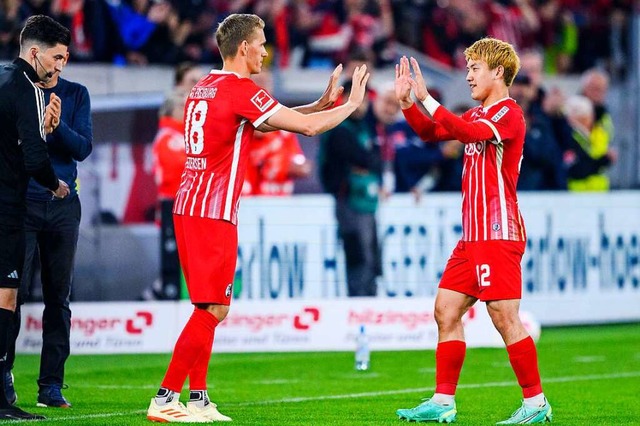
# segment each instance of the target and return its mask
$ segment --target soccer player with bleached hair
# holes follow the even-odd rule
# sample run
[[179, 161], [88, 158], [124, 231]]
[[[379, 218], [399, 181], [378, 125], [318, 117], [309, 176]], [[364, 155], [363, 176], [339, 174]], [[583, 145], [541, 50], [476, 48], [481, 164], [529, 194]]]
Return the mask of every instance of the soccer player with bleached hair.
[[[433, 396], [414, 408], [396, 410], [399, 418], [420, 422], [454, 422], [456, 417], [455, 393], [466, 352], [462, 316], [479, 300], [485, 302], [492, 321], [505, 343], [510, 361], [524, 397], [522, 405], [506, 420], [497, 424], [528, 424], [552, 421], [552, 410], [543, 393], [539, 372], [535, 343], [525, 329], [519, 317], [520, 300], [522, 295], [521, 260], [525, 250], [526, 234], [523, 219], [519, 210], [516, 189], [525, 136], [525, 122], [522, 110], [509, 95], [509, 88], [520, 67], [519, 59], [511, 44], [492, 38], [483, 38], [465, 50], [468, 71], [466, 78], [471, 90], [471, 97], [481, 103], [458, 117], [439, 104], [429, 93], [417, 61], [403, 57], [396, 67], [395, 85], [396, 95], [409, 124], [424, 141], [431, 142], [456, 139], [465, 144], [462, 183], [462, 215], [463, 235], [449, 258], [439, 285], [435, 303], [435, 317], [438, 327], [438, 344], [436, 350], [436, 388]], [[430, 119], [418, 109], [411, 96], [412, 91], [429, 113]]]
[[[194, 309], [175, 345], [172, 358], [159, 390], [150, 403], [147, 413], [148, 420], [163, 422], [198, 422], [231, 421], [230, 417], [221, 414], [208, 397], [206, 380], [216, 326], [227, 317], [232, 295], [238, 244], [237, 229], [238, 207], [248, 161], [250, 143], [255, 129], [269, 131], [280, 129], [312, 136], [333, 128], [347, 118], [362, 102], [369, 75], [365, 66], [357, 67], [352, 76], [352, 89], [347, 102], [340, 106], [330, 109], [343, 91], [337, 84], [342, 67], [338, 66], [331, 76], [327, 89], [317, 102], [292, 109], [282, 105], [266, 90], [256, 85], [249, 77], [260, 72], [267, 53], [265, 46], [264, 21], [254, 14], [231, 14], [218, 25], [216, 38], [223, 61], [222, 70], [213, 70], [192, 88], [185, 106], [185, 147], [187, 158], [174, 205], [174, 223], [180, 261]], [[180, 391], [189, 376], [190, 399], [186, 406], [179, 401]]]

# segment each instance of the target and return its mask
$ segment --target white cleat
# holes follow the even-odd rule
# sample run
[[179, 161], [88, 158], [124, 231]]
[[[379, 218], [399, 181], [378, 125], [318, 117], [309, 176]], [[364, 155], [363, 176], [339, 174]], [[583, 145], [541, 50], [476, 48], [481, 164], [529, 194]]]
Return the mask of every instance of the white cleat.
[[163, 406], [159, 406], [153, 397], [147, 412], [147, 419], [154, 422], [167, 423], [173, 422], [178, 423], [209, 423], [208, 419], [197, 415], [190, 412], [177, 398]]
[[199, 407], [198, 402], [187, 402], [187, 410], [192, 414], [199, 417], [207, 419], [210, 422], [227, 422], [233, 420], [229, 417], [220, 413], [217, 409], [217, 404], [210, 402], [203, 407], [205, 408]]

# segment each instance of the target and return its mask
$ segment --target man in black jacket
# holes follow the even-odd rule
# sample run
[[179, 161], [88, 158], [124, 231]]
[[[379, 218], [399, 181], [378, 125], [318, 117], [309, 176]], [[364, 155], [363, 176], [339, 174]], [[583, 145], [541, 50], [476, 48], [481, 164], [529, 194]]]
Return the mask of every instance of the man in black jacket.
[[[54, 72], [59, 71], [66, 56], [70, 38], [69, 31], [50, 18], [39, 15], [28, 19], [20, 35], [20, 56], [13, 63], [0, 67], [0, 145], [0, 242], [0, 331], [0, 378], [4, 382], [9, 329], [16, 306], [17, 290], [21, 282], [25, 251], [25, 237], [24, 222], [26, 211], [26, 190], [30, 176], [53, 193], [52, 197], [63, 198], [69, 194], [69, 186], [57, 178], [49, 159], [45, 142], [45, 135], [52, 132], [60, 122], [61, 106], [60, 99], [54, 95], [50, 98], [49, 106], [45, 107], [44, 94], [34, 83], [50, 78]], [[36, 420], [44, 417], [25, 412], [8, 402], [3, 382], [0, 388], [0, 420]]]
[[[347, 296], [375, 296], [377, 292], [376, 278], [381, 274], [381, 263], [377, 229], [376, 214], [378, 207], [382, 167], [380, 147], [377, 143], [372, 123], [376, 119], [368, 115], [372, 114], [367, 96], [365, 100], [345, 121], [321, 137], [319, 165], [321, 180], [325, 191], [332, 194], [336, 200], [335, 215], [338, 225], [338, 234], [343, 243], [346, 265]], [[344, 86], [344, 93], [348, 95], [352, 86], [347, 82]]]

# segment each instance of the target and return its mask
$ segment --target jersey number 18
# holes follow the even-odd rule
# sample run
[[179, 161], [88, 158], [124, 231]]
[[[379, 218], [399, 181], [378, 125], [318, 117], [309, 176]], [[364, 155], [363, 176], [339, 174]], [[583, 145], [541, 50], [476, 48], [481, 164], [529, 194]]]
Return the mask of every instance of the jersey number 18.
[[185, 136], [187, 140], [185, 142], [187, 154], [192, 154], [196, 155], [202, 153], [204, 146], [204, 131], [203, 127], [207, 116], [208, 104], [205, 100], [194, 101], [189, 103], [186, 115], [186, 127]]

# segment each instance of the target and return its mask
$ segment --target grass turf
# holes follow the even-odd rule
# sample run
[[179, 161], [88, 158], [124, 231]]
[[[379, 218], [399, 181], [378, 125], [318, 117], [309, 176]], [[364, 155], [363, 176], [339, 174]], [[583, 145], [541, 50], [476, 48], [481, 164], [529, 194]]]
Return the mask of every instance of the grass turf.
[[[332, 353], [213, 354], [209, 377], [210, 395], [223, 413], [232, 417], [235, 425], [400, 425], [394, 410], [418, 405], [421, 397], [432, 395], [434, 380], [434, 351], [373, 352], [371, 357], [371, 371], [359, 372], [354, 370], [353, 353]], [[554, 425], [640, 425], [640, 324], [544, 329], [537, 348], [545, 393], [554, 408]], [[73, 405], [71, 409], [35, 408], [37, 386], [38, 356], [19, 355], [14, 370], [20, 408], [48, 416], [44, 423], [79, 425], [150, 425], [145, 416], [146, 409], [161, 380], [171, 355], [131, 355], [71, 356], [66, 367], [66, 381], [70, 387], [63, 392]], [[504, 349], [469, 349], [457, 393], [458, 425], [488, 425], [507, 418], [520, 404], [521, 394], [511, 369]]]

